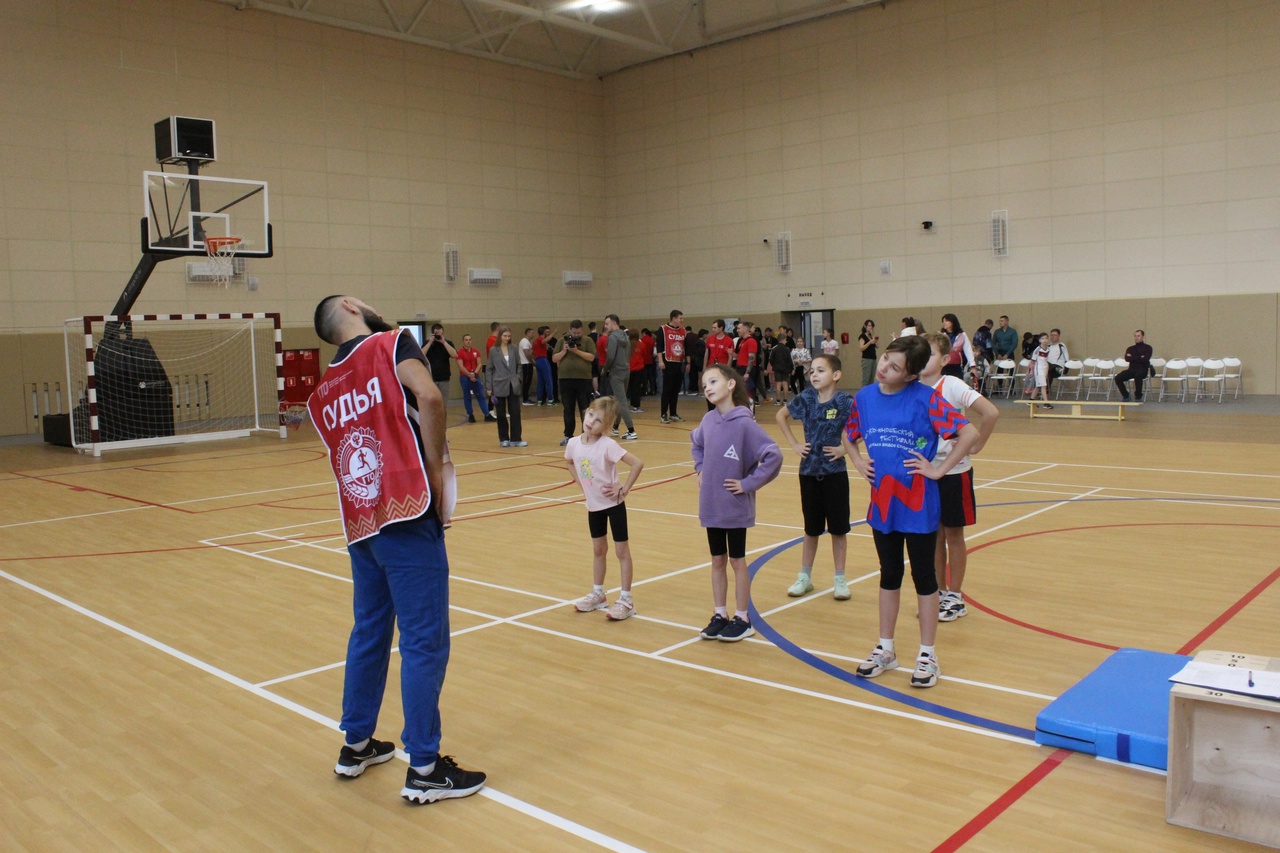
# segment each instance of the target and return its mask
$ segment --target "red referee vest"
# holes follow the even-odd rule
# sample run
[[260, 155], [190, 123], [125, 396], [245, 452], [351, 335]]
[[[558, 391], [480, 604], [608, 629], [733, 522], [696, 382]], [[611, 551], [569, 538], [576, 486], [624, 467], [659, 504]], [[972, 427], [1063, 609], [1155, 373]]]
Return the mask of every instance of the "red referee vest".
[[343, 361], [331, 363], [308, 403], [310, 417], [325, 446], [337, 481], [345, 536], [349, 544], [374, 536], [387, 524], [421, 517], [432, 502], [421, 449], [410, 419], [415, 416], [396, 374], [396, 344], [401, 331], [376, 333], [361, 341]]
[[665, 325], [661, 327], [664, 343], [664, 359], [669, 362], [681, 362], [685, 354], [684, 342], [685, 334], [683, 327]]

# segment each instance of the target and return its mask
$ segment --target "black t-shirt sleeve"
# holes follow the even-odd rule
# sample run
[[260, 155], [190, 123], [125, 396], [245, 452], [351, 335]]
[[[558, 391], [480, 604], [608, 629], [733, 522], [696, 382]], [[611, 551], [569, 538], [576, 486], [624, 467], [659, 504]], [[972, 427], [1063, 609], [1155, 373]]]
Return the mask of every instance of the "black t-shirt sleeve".
[[413, 339], [411, 335], [405, 334], [400, 334], [397, 341], [396, 356], [396, 362], [397, 364], [410, 359], [415, 359], [426, 364], [426, 359], [424, 354]]

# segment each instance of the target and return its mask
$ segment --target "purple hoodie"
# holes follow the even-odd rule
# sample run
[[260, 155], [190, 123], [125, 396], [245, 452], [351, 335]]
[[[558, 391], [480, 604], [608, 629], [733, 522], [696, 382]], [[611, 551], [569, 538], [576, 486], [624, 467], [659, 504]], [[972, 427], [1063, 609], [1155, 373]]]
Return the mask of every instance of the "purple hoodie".
[[[757, 424], [747, 408], [738, 406], [723, 416], [718, 410], [709, 411], [691, 435], [694, 467], [701, 475], [699, 514], [701, 526], [731, 529], [753, 527], [755, 522], [755, 492], [777, 477], [781, 467], [782, 454], [775, 440]], [[724, 486], [725, 479], [741, 480], [744, 493], [740, 495], [731, 494]]]

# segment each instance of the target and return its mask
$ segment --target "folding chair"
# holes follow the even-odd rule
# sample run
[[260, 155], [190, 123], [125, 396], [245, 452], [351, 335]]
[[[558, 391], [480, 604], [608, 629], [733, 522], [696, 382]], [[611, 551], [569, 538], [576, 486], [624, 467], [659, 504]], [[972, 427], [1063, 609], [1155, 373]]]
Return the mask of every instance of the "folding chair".
[[1011, 396], [1016, 383], [1016, 363], [1009, 359], [1003, 359], [995, 363], [993, 372], [988, 377], [987, 382], [988, 396], [995, 396], [1002, 393], [1007, 398]]
[[1222, 358], [1225, 367], [1224, 376], [1224, 393], [1228, 385], [1234, 385], [1233, 399], [1237, 399], [1242, 391], [1242, 363], [1239, 358], [1229, 357]]
[[1195, 402], [1199, 402], [1202, 397], [1212, 399], [1215, 395], [1214, 388], [1219, 404], [1223, 401], [1225, 386], [1225, 365], [1222, 360], [1211, 359], [1204, 361], [1202, 373], [1197, 379]]
[[1055, 381], [1055, 399], [1061, 399], [1064, 386], [1071, 386], [1075, 388], [1074, 399], [1078, 400], [1081, 392], [1083, 362], [1076, 360], [1068, 360], [1064, 372]]
[[1095, 373], [1089, 377], [1089, 382], [1086, 392], [1086, 400], [1090, 400], [1095, 393], [1103, 396], [1106, 401], [1110, 399], [1115, 373], [1115, 362], [1111, 360], [1097, 360]]
[[1199, 378], [1203, 371], [1204, 360], [1199, 357], [1188, 357], [1185, 360], [1187, 365], [1185, 373], [1188, 393], [1193, 392], [1193, 386], [1197, 383]]
[[1166, 392], [1171, 386], [1177, 389], [1181, 402], [1185, 402], [1187, 383], [1186, 371], [1187, 367], [1186, 361], [1181, 359], [1170, 359], [1166, 363], [1159, 378], [1160, 386], [1158, 401], [1163, 402]]

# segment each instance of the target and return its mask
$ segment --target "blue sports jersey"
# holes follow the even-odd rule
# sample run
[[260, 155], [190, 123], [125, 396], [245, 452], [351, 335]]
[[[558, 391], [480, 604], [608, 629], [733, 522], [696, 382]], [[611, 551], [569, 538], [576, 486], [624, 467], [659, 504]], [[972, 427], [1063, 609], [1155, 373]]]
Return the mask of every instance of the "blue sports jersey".
[[851, 442], [862, 438], [868, 455], [875, 467], [867, 520], [872, 528], [881, 532], [928, 533], [939, 529], [940, 505], [936, 482], [905, 467], [914, 450], [929, 461], [935, 454], [939, 436], [946, 438], [954, 437], [969, 421], [929, 385], [913, 381], [896, 394], [885, 395], [877, 382], [858, 391], [845, 430]]
[[800, 422], [804, 432], [804, 440], [810, 444], [810, 452], [800, 463], [799, 474], [806, 476], [816, 476], [832, 474], [847, 474], [846, 458], [842, 456], [834, 460], [829, 459], [823, 449], [827, 447], [840, 447], [842, 434], [852, 410], [853, 398], [843, 391], [836, 391], [830, 400], [824, 403], [819, 401], [817, 391], [810, 386], [786, 405], [792, 418]]

